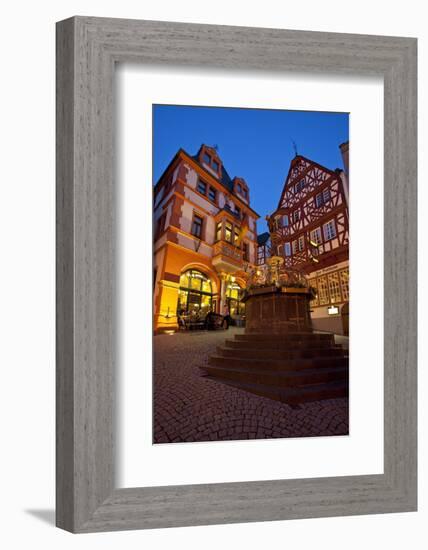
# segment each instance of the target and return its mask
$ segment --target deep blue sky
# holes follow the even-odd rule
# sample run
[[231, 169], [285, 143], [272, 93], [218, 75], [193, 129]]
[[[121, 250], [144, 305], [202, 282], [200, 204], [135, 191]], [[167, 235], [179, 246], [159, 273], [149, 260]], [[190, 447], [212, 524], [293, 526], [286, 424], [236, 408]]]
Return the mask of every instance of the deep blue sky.
[[212, 146], [218, 144], [218, 153], [231, 177], [238, 176], [243, 177], [249, 185], [251, 206], [261, 217], [258, 221], [258, 234], [266, 230], [265, 216], [276, 209], [294, 152], [292, 141], [296, 143], [298, 153], [332, 169], [343, 167], [339, 145], [349, 139], [349, 117], [347, 113], [332, 113], [251, 109], [154, 105], [153, 110], [153, 176], [155, 184], [180, 147], [190, 154], [194, 156], [202, 143]]

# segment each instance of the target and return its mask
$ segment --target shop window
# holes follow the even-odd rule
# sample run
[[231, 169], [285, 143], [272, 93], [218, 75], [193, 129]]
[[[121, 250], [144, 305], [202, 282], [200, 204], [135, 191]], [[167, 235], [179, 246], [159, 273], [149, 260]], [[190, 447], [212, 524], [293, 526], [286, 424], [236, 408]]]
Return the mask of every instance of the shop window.
[[327, 279], [324, 275], [323, 277], [318, 278], [318, 295], [319, 305], [325, 305], [329, 304], [329, 297], [328, 290]]
[[337, 303], [341, 301], [341, 296], [339, 282], [339, 275], [337, 272], [328, 275], [328, 283], [330, 298], [330, 302], [334, 304], [335, 303]]
[[350, 270], [346, 269], [340, 272], [340, 287], [341, 285], [342, 296], [344, 301], [349, 301], [349, 271]]

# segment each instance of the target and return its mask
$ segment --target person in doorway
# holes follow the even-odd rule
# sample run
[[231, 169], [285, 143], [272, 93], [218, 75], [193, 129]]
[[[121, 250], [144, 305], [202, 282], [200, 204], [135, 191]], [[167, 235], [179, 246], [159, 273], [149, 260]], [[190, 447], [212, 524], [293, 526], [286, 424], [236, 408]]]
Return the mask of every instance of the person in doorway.
[[225, 304], [223, 310], [223, 325], [226, 330], [228, 329], [231, 323], [232, 319], [230, 315], [229, 307], [228, 304]]

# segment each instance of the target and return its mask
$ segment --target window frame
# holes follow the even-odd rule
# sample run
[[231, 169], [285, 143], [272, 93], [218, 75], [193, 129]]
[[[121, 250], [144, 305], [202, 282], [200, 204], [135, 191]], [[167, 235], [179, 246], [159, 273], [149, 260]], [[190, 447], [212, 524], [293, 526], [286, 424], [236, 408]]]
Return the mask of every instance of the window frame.
[[[323, 224], [323, 232], [324, 242], [327, 242], [332, 240], [337, 237], [337, 231], [335, 219], [333, 218]], [[331, 227], [333, 227], [334, 233], [332, 236], [328, 236], [327, 230], [330, 225], [332, 223]]]
[[[196, 190], [202, 195], [206, 197], [207, 195], [207, 190], [208, 186], [206, 182], [203, 179], [199, 178], [198, 179]], [[204, 191], [203, 193], [200, 189], [201, 184], [202, 185], [203, 185], [205, 190]]]
[[[210, 185], [209, 184], [208, 191], [208, 195], [207, 195], [209, 200], [214, 203], [217, 204], [217, 189], [214, 187]], [[214, 195], [214, 198], [211, 197], [211, 193], [215, 194]]]
[[[194, 211], [193, 214], [191, 228], [191, 235], [201, 240], [203, 240], [204, 236], [203, 231], [204, 231], [205, 223], [205, 217], [202, 215]], [[194, 227], [200, 226], [200, 233], [199, 235], [194, 232]], [[196, 221], [196, 219], [200, 219], [201, 221], [200, 225], [198, 224], [195, 225]]]

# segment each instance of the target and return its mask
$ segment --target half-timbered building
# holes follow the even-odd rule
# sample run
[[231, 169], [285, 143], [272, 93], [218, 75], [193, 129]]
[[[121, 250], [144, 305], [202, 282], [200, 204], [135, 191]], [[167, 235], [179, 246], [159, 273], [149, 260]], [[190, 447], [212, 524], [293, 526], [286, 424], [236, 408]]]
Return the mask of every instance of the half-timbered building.
[[154, 187], [154, 330], [158, 332], [177, 329], [180, 315], [189, 315], [196, 319], [202, 318], [209, 312], [228, 313], [238, 321], [244, 314], [244, 305], [241, 300], [247, 273], [257, 262], [257, 234], [256, 221], [259, 216], [250, 206], [250, 190], [246, 181], [240, 177], [230, 177], [216, 149], [203, 144], [195, 155], [191, 155], [182, 149], [178, 151]]
[[[348, 173], [338, 169], [334, 171], [300, 155], [296, 155], [291, 164], [277, 208], [268, 219], [272, 250], [272, 254], [284, 257], [285, 266], [303, 271], [309, 279], [316, 292], [316, 296], [312, 303], [312, 320], [315, 328], [347, 334], [348, 330], [349, 300], [349, 228], [348, 205]], [[348, 144], [341, 144], [342, 154], [348, 153]]]

